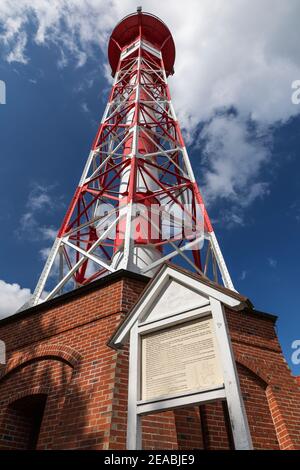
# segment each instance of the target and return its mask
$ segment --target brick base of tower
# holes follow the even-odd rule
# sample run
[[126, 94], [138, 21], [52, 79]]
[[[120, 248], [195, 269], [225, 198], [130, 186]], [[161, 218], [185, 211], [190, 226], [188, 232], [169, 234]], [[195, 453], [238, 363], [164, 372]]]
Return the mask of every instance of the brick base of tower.
[[[125, 449], [127, 417], [128, 350], [116, 351], [107, 346], [107, 342], [124, 316], [135, 303], [148, 281], [145, 277], [124, 271], [120, 271], [104, 279], [0, 321], [0, 337], [7, 345], [7, 364], [0, 367], [0, 449]], [[291, 374], [284, 358], [274, 329], [276, 317], [250, 310], [246, 312], [226, 309], [226, 313], [254, 448], [259, 449], [300, 449], [300, 386]], [[184, 408], [144, 417], [142, 421], [143, 449], [232, 449], [233, 445], [227, 409], [224, 402], [216, 402], [196, 407]]]

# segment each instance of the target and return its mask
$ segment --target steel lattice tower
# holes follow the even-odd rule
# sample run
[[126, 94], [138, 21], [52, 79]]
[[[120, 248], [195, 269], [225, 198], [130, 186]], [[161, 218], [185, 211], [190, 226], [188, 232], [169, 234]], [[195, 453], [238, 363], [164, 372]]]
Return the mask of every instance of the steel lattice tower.
[[125, 269], [152, 276], [162, 262], [170, 259], [181, 260], [184, 265], [223, 284], [230, 289], [234, 288], [195, 179], [188, 155], [172, 103], [167, 78], [173, 71], [175, 48], [172, 36], [166, 25], [158, 18], [138, 8], [138, 12], [124, 18], [115, 28], [109, 40], [108, 55], [114, 79], [111, 93], [78, 186], [64, 219], [32, 297], [26, 307], [33, 305], [90, 282], [116, 270]]

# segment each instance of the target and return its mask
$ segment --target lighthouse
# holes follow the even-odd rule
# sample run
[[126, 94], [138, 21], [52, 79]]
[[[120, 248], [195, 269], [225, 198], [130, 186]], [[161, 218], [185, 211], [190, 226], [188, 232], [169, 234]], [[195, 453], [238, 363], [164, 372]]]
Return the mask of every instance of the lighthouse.
[[152, 277], [164, 262], [170, 261], [203, 275], [228, 288], [234, 290], [233, 284], [218, 243], [193, 171], [180, 126], [173, 106], [167, 78], [174, 74], [175, 46], [171, 31], [158, 17], [139, 10], [135, 13], [127, 16], [115, 27], [110, 37], [108, 47], [108, 59], [112, 70], [113, 84], [106, 107], [77, 188], [62, 223], [32, 297], [25, 308], [87, 284], [108, 274], [124, 269]]
[[113, 84], [104, 113], [78, 184], [31, 299], [20, 311], [0, 321], [0, 341], [6, 353], [5, 363], [0, 365], [0, 449], [11, 450], [154, 450], [219, 450], [264, 449], [275, 450], [300, 449], [300, 383], [291, 373], [283, 356], [276, 332], [277, 316], [255, 308], [249, 298], [235, 290], [194, 175], [182, 133], [172, 103], [168, 80], [174, 80], [175, 46], [171, 32], [162, 20], [139, 9], [116, 24], [109, 39], [108, 56], [113, 78]]

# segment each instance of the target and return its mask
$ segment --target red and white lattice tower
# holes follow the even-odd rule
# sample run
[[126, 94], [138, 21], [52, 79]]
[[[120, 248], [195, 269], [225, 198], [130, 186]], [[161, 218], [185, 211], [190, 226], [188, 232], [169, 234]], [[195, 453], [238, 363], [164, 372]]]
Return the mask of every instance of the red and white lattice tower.
[[86, 284], [116, 270], [124, 269], [152, 276], [163, 261], [172, 259], [219, 282], [233, 290], [233, 285], [196, 182], [182, 135], [171, 100], [167, 77], [172, 74], [175, 57], [174, 41], [168, 28], [160, 19], [137, 8], [137, 12], [126, 17], [116, 26], [109, 40], [108, 55], [114, 79], [110, 96], [79, 183], [32, 297], [27, 307], [49, 299], [66, 291]]

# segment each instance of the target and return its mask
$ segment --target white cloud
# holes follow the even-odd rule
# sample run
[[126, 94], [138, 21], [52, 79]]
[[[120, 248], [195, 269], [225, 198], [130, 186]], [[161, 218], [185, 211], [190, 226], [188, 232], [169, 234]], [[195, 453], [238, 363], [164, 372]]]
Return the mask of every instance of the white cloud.
[[54, 227], [42, 225], [38, 220], [41, 213], [52, 211], [61, 205], [61, 201], [53, 192], [54, 186], [45, 186], [35, 183], [30, 191], [25, 205], [26, 210], [21, 216], [18, 230], [16, 232], [19, 238], [28, 238], [32, 241], [45, 240], [54, 240], [58, 231]]
[[88, 106], [86, 102], [84, 102], [81, 104], [81, 108], [84, 113], [89, 113], [90, 111]]
[[24, 62], [26, 51], [26, 43], [24, 44], [19, 36], [33, 19], [36, 26], [32, 38], [37, 44], [54, 43], [60, 50], [61, 54], [60, 65], [64, 66], [68, 63], [67, 52], [75, 58], [78, 66], [84, 65], [87, 55], [92, 53], [91, 47], [95, 45], [105, 48], [107, 35], [118, 19], [117, 9], [115, 3], [108, 0], [24, 0], [2, 0], [0, 4], [0, 16], [4, 26], [4, 30], [1, 36], [6, 45], [19, 44], [19, 55], [15, 57], [15, 61]]
[[[198, 123], [207, 123], [201, 137], [206, 139], [206, 149], [207, 163], [204, 175], [204, 195], [212, 202], [219, 198], [235, 200], [237, 205], [243, 208], [268, 192], [267, 184], [261, 180], [261, 171], [270, 157], [269, 143], [259, 138], [259, 131], [269, 135], [274, 124], [282, 123], [299, 113], [300, 107], [291, 103], [291, 83], [300, 77], [300, 58], [298, 47], [300, 0], [251, 0], [231, 0], [227, 2], [223, 0], [190, 0], [183, 6], [182, 0], [140, 0], [144, 11], [148, 11], [160, 17], [171, 28], [176, 44], [175, 76], [170, 81], [173, 100], [181, 123], [188, 131], [186, 135], [192, 145]], [[27, 59], [28, 23], [34, 18], [36, 26], [31, 38], [38, 44], [55, 44], [60, 52], [59, 66], [63, 67], [73, 58], [78, 66], [83, 65], [88, 58], [94, 54], [96, 45], [106, 54], [107, 42], [111, 30], [122, 17], [136, 10], [137, 3], [133, 0], [3, 0], [0, 4], [0, 21], [4, 26], [2, 40], [7, 52], [7, 60], [14, 60], [25, 63]], [[220, 110], [227, 110], [231, 108], [237, 111], [234, 119], [225, 112], [220, 117]], [[103, 64], [102, 73], [108, 80], [109, 74], [107, 64]], [[249, 121], [255, 124], [255, 133], [249, 131]], [[216, 150], [216, 159], [212, 158]]]
[[26, 212], [21, 216], [20, 223], [19, 227], [17, 231], [18, 234], [30, 233], [30, 234], [36, 230], [38, 226], [37, 222], [31, 212]]
[[264, 195], [267, 189], [266, 183], [252, 181], [258, 175], [262, 165], [270, 156], [268, 147], [257, 138], [254, 132], [247, 131], [245, 123], [235, 116], [217, 116], [203, 128], [200, 136], [205, 142], [203, 153], [207, 165], [207, 170], [203, 178], [204, 182], [204, 191], [208, 202], [217, 198], [230, 199], [242, 205], [247, 206], [257, 197]]
[[[298, 52], [298, 20], [300, 12], [299, 0], [290, 0], [286, 2], [279, 0], [232, 0], [228, 3], [221, 0], [189, 0], [187, 7], [183, 9], [181, 1], [141, 0], [143, 9], [161, 17], [170, 28], [175, 39], [177, 57], [175, 67], [176, 79], [172, 80], [172, 87], [177, 107], [185, 123], [194, 126], [201, 120], [209, 119], [214, 109], [226, 106], [236, 106], [243, 115], [250, 115], [257, 120], [271, 122], [284, 119], [299, 112], [291, 102], [291, 84], [300, 74], [300, 60]], [[30, 20], [35, 17], [37, 26], [32, 37], [37, 44], [54, 43], [77, 58], [79, 66], [85, 62], [87, 54], [92, 54], [91, 46], [99, 45], [106, 53], [107, 40], [112, 29], [123, 16], [136, 10], [136, 2], [132, 0], [64, 0], [2, 0], [0, 7], [1, 21], [5, 27], [2, 37], [6, 44], [18, 42], [18, 37]]]
[[[60, 257], [56, 256], [51, 270], [49, 275], [51, 279], [52, 278], [57, 279], [57, 277], [59, 273], [59, 258]], [[50, 247], [45, 247], [39, 250], [39, 253], [41, 257], [42, 261], [46, 262], [50, 253], [52, 246], [48, 246]]]
[[270, 267], [275, 269], [277, 266], [277, 262], [278, 264], [277, 260], [271, 257], [269, 257], [268, 260], [267, 260]]
[[43, 261], [46, 261], [50, 253], [51, 249], [51, 247], [46, 247], [42, 248], [39, 252]]
[[230, 208], [222, 208], [219, 213], [217, 218], [212, 220], [212, 224], [215, 225], [220, 224], [228, 229], [239, 226], [242, 227], [246, 225], [246, 222], [244, 218], [243, 210], [239, 207], [235, 206], [233, 208], [231, 203]]
[[240, 280], [242, 281], [246, 279], [247, 275], [247, 271], [245, 270], [243, 270], [240, 276]]
[[4, 318], [16, 312], [23, 304], [29, 300], [31, 293], [30, 289], [26, 288], [21, 288], [17, 283], [10, 284], [0, 279], [0, 319]]
[[26, 64], [28, 63], [28, 59], [25, 55], [24, 51], [27, 44], [27, 38], [25, 32], [21, 32], [17, 35], [16, 39], [16, 43], [15, 44], [10, 51], [7, 56], [7, 60], [9, 63], [13, 62], [17, 62], [21, 63]]
[[43, 239], [48, 240], [52, 240], [53, 242], [57, 235], [57, 230], [51, 227], [40, 226], [40, 232], [43, 238]]
[[34, 211], [53, 207], [53, 200], [49, 193], [50, 193], [53, 188], [53, 186], [44, 186], [37, 183], [35, 183], [30, 191], [26, 205], [28, 208]]

